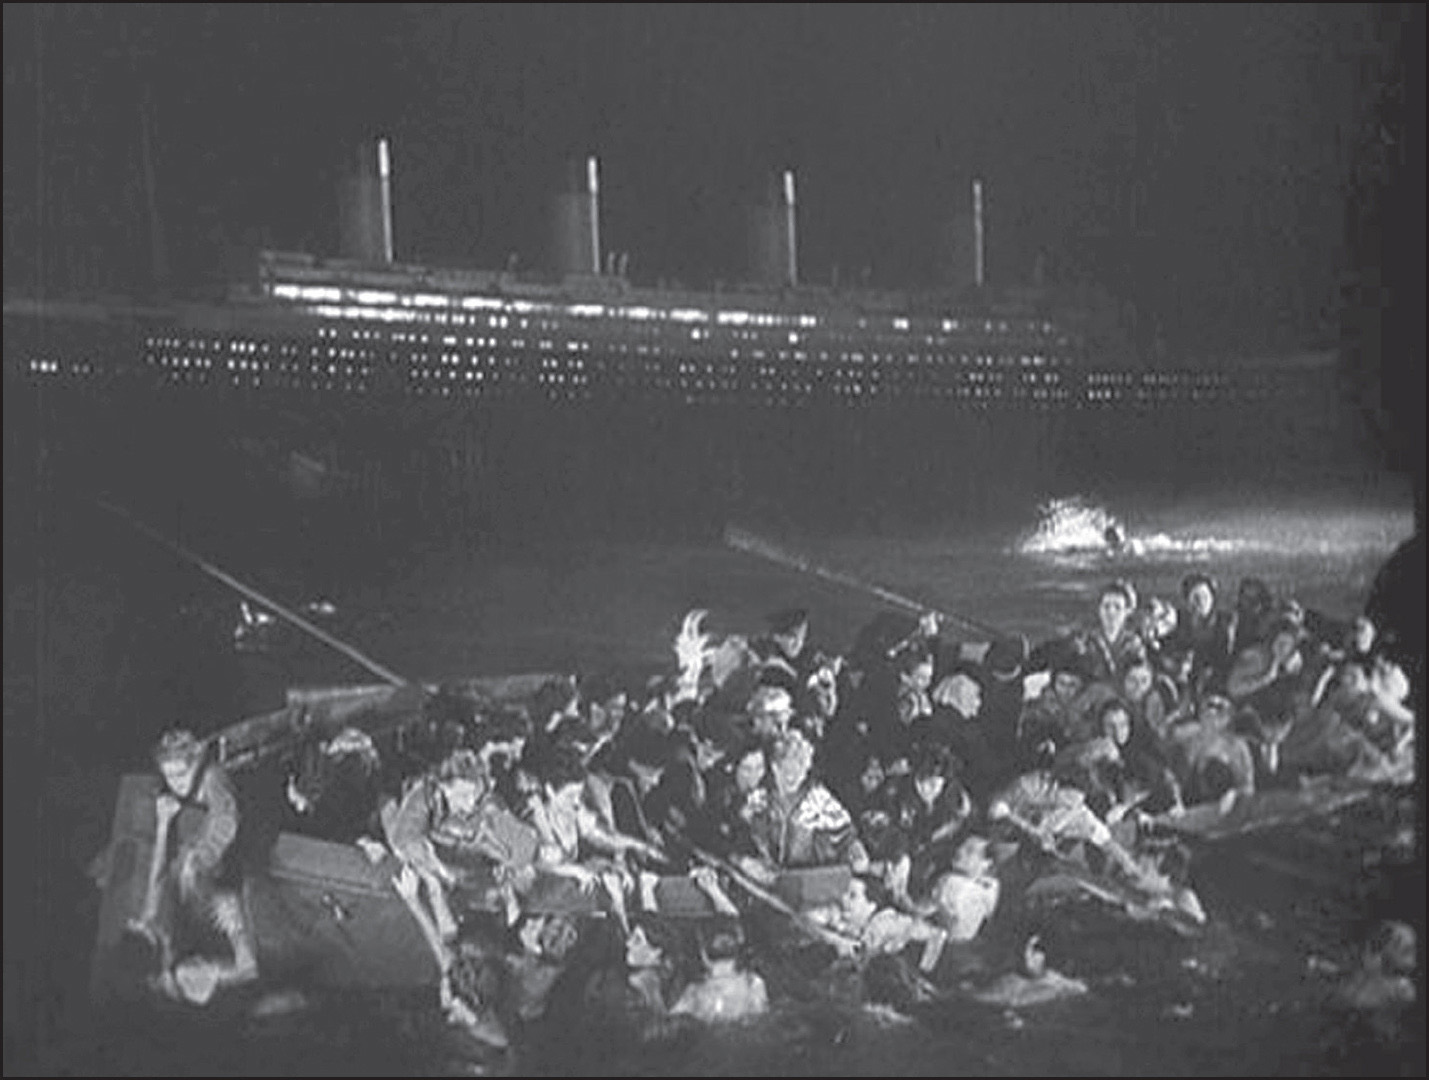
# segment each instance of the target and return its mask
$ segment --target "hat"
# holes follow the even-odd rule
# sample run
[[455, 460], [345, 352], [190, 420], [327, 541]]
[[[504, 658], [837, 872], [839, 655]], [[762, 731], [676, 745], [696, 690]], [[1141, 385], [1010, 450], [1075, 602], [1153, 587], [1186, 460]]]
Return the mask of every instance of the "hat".
[[1090, 681], [1091, 674], [1087, 660], [1071, 641], [1063, 641], [1049, 651], [1048, 666], [1053, 676], [1063, 673], [1073, 674], [1085, 681]]
[[1026, 637], [1019, 633], [1012, 637], [999, 639], [991, 644], [984, 658], [984, 667], [989, 674], [998, 679], [1005, 681], [1014, 678], [1020, 674], [1028, 660], [1029, 646]]
[[800, 608], [790, 608], [778, 611], [768, 616], [767, 622], [771, 632], [778, 635], [790, 634], [810, 621], [807, 610]]

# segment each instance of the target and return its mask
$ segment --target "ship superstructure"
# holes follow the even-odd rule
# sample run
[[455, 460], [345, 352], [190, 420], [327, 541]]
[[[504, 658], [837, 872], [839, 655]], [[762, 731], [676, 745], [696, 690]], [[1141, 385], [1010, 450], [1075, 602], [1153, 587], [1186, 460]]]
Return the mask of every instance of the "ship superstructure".
[[[1213, 399], [1230, 384], [1224, 372], [1130, 372], [1105, 363], [1078, 332], [1034, 305], [993, 300], [979, 287], [974, 303], [957, 302], [952, 292], [880, 292], [812, 287], [798, 283], [793, 173], [785, 172], [769, 206], [757, 211], [752, 228], [756, 286], [700, 291], [636, 287], [621, 272], [627, 259], [612, 252], [602, 264], [596, 160], [586, 161], [582, 189], [560, 197], [556, 206], [558, 281], [540, 282], [505, 272], [427, 268], [393, 262], [390, 157], [384, 141], [342, 188], [344, 259], [266, 251], [258, 254], [256, 279], [232, 290], [226, 302], [143, 307], [122, 303], [43, 303], [6, 299], [6, 371], [32, 378], [136, 383], [155, 387], [394, 396], [490, 402], [518, 399], [560, 402], [645, 398], [673, 403], [788, 407], [816, 403], [871, 405], [900, 401], [1038, 407]], [[980, 238], [975, 247], [976, 285], [982, 284], [984, 252]]]

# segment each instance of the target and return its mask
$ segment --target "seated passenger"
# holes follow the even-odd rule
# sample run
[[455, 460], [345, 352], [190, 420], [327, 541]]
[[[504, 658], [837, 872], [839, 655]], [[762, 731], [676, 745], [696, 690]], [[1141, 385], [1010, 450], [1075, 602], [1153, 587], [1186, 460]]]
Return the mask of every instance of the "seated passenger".
[[1201, 572], [1186, 575], [1181, 584], [1183, 603], [1176, 629], [1166, 644], [1166, 652], [1183, 657], [1189, 662], [1186, 686], [1194, 693], [1223, 689], [1224, 679], [1231, 660], [1232, 615], [1217, 607], [1217, 594], [1214, 580]]
[[381, 795], [381, 763], [372, 738], [359, 729], [348, 727], [328, 740], [311, 744], [305, 752], [297, 770], [288, 780], [286, 790], [289, 803], [300, 817], [304, 832], [337, 843], [355, 843], [359, 837], [375, 835]]
[[654, 843], [659, 838], [646, 813], [647, 800], [660, 785], [675, 759], [675, 736], [640, 727], [614, 745], [604, 768], [592, 770], [586, 785], [595, 806], [599, 808], [607, 825], [624, 834]]
[[573, 954], [580, 943], [580, 933], [574, 920], [560, 915], [524, 915], [515, 929], [515, 947], [506, 950], [507, 992], [504, 1003], [508, 1029], [536, 1023], [544, 1016], [554, 988], [571, 964]]
[[902, 725], [909, 727], [932, 714], [933, 708], [930, 696], [935, 668], [935, 656], [930, 650], [918, 650], [907, 653], [900, 663], [896, 707], [897, 716]]
[[470, 885], [482, 890], [484, 901], [501, 903], [510, 919], [517, 914], [516, 892], [530, 885], [535, 841], [502, 809], [492, 793], [487, 773], [473, 750], [457, 750], [440, 767], [412, 783], [400, 802], [393, 800], [384, 805], [381, 817], [387, 841], [398, 862], [394, 885], [429, 944], [441, 975], [440, 990], [443, 1006], [450, 1010], [456, 1008], [450, 977], [459, 925], [448, 891]]
[[672, 1022], [672, 1013], [667, 1003], [672, 994], [675, 981], [675, 964], [662, 945], [658, 934], [644, 926], [636, 926], [624, 935], [622, 955], [616, 962], [601, 964], [586, 985], [582, 997], [579, 1021], [591, 1038], [602, 1044], [647, 1045], [664, 1039], [682, 1029], [678, 1022]]
[[[208, 746], [186, 730], [170, 730], [159, 740], [153, 755], [164, 785], [155, 802], [157, 831], [142, 910], [130, 929], [156, 942], [161, 958], [160, 990], [205, 1005], [217, 987], [252, 981], [258, 973], [253, 943], [240, 896], [239, 873], [234, 845], [240, 823], [237, 795], [226, 770], [213, 757]], [[231, 961], [222, 963], [203, 957], [188, 962], [174, 955], [178, 914], [191, 914], [201, 925], [221, 932], [232, 950]], [[186, 806], [203, 812], [193, 836], [179, 835], [177, 843], [170, 845], [176, 819]]]
[[817, 651], [810, 645], [808, 612], [802, 609], [788, 609], [769, 616], [769, 633], [751, 640], [750, 649], [758, 659], [760, 667], [759, 681], [761, 685], [785, 688], [792, 697], [804, 687], [818, 664]]
[[1146, 604], [1135, 612], [1129, 621], [1144, 643], [1147, 660], [1157, 669], [1174, 668], [1174, 663], [1170, 658], [1173, 651], [1173, 644], [1180, 617], [1178, 609], [1162, 597], [1154, 596], [1149, 598]]
[[489, 777], [496, 796], [508, 807], [520, 806], [523, 800], [517, 789], [517, 772], [530, 733], [529, 722], [523, 713], [515, 710], [498, 710], [489, 714], [476, 737], [475, 746], [478, 755]]
[[[1392, 702], [1387, 709], [1370, 676], [1361, 665], [1344, 664], [1335, 683], [1319, 703], [1292, 728], [1279, 747], [1279, 762], [1283, 771], [1293, 775], [1323, 773], [1353, 776], [1376, 777], [1389, 773], [1398, 762], [1409, 763], [1413, 731], [1413, 716]], [[1379, 665], [1389, 665], [1382, 658]]]
[[1190, 707], [1176, 683], [1166, 674], [1156, 672], [1150, 663], [1138, 663], [1129, 667], [1122, 680], [1120, 697], [1130, 710], [1135, 727], [1141, 727], [1159, 740], [1164, 739], [1185, 708]]
[[670, 836], [692, 840], [708, 819], [709, 786], [705, 775], [717, 766], [724, 756], [718, 747], [696, 735], [680, 732], [667, 747], [665, 765], [656, 783], [645, 795], [642, 804], [646, 823], [652, 831], [652, 839], [660, 844]]
[[686, 1015], [705, 1023], [722, 1023], [737, 1022], [765, 1014], [770, 1006], [765, 981], [756, 973], [740, 967], [740, 954], [744, 942], [738, 920], [728, 920], [714, 925], [701, 936], [701, 952], [706, 974], [685, 988], [670, 1010], [672, 1015]]
[[931, 972], [936, 966], [948, 938], [947, 931], [925, 918], [902, 911], [889, 904], [877, 902], [871, 895], [868, 883], [855, 875], [839, 902], [820, 905], [810, 909], [807, 914], [811, 921], [845, 938], [847, 952], [862, 954], [864, 958], [899, 955], [911, 944], [922, 944], [919, 966], [925, 972]]
[[984, 801], [1004, 778], [1009, 763], [1003, 761], [996, 734], [990, 730], [992, 722], [983, 717], [983, 685], [976, 670], [958, 666], [940, 681], [933, 691], [935, 710], [932, 717], [922, 722], [923, 732], [914, 732], [915, 742], [950, 751], [961, 765], [960, 777], [974, 799]]
[[909, 777], [888, 777], [876, 755], [870, 755], [861, 774], [857, 796], [845, 805], [858, 808], [855, 817], [857, 833], [871, 860], [871, 872], [882, 875], [886, 883], [900, 879], [906, 883], [911, 866], [908, 838], [900, 823], [900, 808], [903, 801], [903, 787]]
[[967, 790], [959, 780], [956, 759], [945, 750], [929, 749], [920, 756], [910, 781], [899, 784], [894, 802], [895, 826], [902, 839], [902, 851], [887, 877], [895, 901], [911, 905], [913, 896], [922, 896], [933, 879], [951, 863], [956, 839], [972, 815], [973, 805]]
[[712, 775], [706, 815], [708, 836], [717, 854], [726, 855], [755, 850], [751, 828], [754, 818], [763, 812], [767, 804], [768, 790], [765, 784], [767, 769], [766, 750], [762, 742], [751, 742], [727, 757], [727, 764]]
[[1171, 750], [1186, 802], [1190, 804], [1220, 802], [1223, 811], [1227, 811], [1238, 797], [1254, 794], [1256, 777], [1254, 757], [1248, 742], [1232, 730], [1233, 711], [1230, 701], [1225, 696], [1212, 694], [1202, 699], [1194, 720], [1179, 725], [1170, 733]]
[[1149, 812], [1165, 811], [1179, 805], [1180, 793], [1178, 781], [1155, 736], [1144, 727], [1138, 728], [1127, 705], [1118, 698], [1105, 703], [1098, 714], [1102, 737], [1069, 748], [1060, 755], [1055, 769], [1060, 778], [1084, 791], [1093, 810], [1115, 829], [1131, 811], [1142, 808]]
[[1269, 639], [1271, 627], [1276, 618], [1275, 601], [1270, 589], [1263, 580], [1255, 577], [1245, 577], [1239, 582], [1235, 607], [1230, 623], [1230, 641], [1229, 656], [1233, 658], [1251, 646], [1263, 643]]
[[531, 821], [541, 838], [535, 864], [538, 871], [574, 882], [582, 892], [591, 893], [600, 883], [621, 925], [628, 929], [625, 898], [634, 883], [627, 872], [609, 857], [635, 852], [659, 860], [663, 854], [643, 840], [614, 831], [587, 799], [587, 775], [576, 751], [571, 748], [556, 746], [541, 763], [538, 778], [542, 789], [529, 806]]
[[1086, 714], [1084, 693], [1090, 683], [1085, 662], [1073, 649], [1064, 647], [1053, 650], [1050, 658], [1051, 678], [1041, 693], [1025, 707], [1019, 728], [1019, 742], [1024, 748], [1024, 758], [1050, 764], [1061, 747], [1096, 737], [1092, 719]]
[[750, 699], [747, 708], [747, 732], [757, 739], [768, 742], [778, 739], [787, 731], [794, 717], [792, 695], [783, 687], [763, 686], [756, 690]]
[[932, 919], [947, 931], [950, 941], [967, 942], [975, 938], [994, 913], [1000, 896], [1000, 882], [993, 872], [993, 863], [987, 852], [988, 841], [982, 836], [969, 836], [960, 843], [948, 871], [939, 878], [932, 890]]
[[1136, 606], [1134, 593], [1125, 582], [1114, 582], [1104, 587], [1099, 595], [1096, 625], [1076, 638], [1079, 648], [1087, 660], [1090, 679], [1117, 685], [1129, 664], [1147, 658], [1147, 646], [1129, 618]]
[[1237, 655], [1226, 681], [1227, 696], [1241, 708], [1240, 728], [1261, 745], [1266, 774], [1273, 775], [1278, 772], [1278, 747], [1295, 723], [1308, 712], [1314, 691], [1313, 683], [1307, 671], [1301, 646], [1303, 635], [1298, 625], [1290, 619], [1282, 619], [1273, 625], [1265, 643], [1249, 646]]
[[857, 873], [867, 868], [869, 859], [856, 834], [852, 818], [844, 806], [812, 775], [813, 749], [802, 733], [790, 732], [774, 742], [770, 752], [765, 806], [751, 818], [751, 834], [759, 859], [745, 859], [741, 868], [763, 880], [769, 880], [781, 869], [848, 863]]
[[935, 667], [935, 659], [928, 647], [921, 645], [903, 650], [891, 668], [891, 681], [881, 685], [869, 684], [859, 707], [868, 726], [868, 744], [893, 772], [905, 775], [911, 765], [916, 731], [933, 710], [930, 694]]
[[795, 723], [817, 747], [821, 746], [832, 726], [839, 709], [839, 677], [843, 661], [835, 659], [820, 663], [809, 677], [795, 701], [797, 713]]
[[1024, 763], [1018, 740], [1018, 727], [1025, 701], [1025, 677], [1029, 656], [1029, 644], [1021, 634], [993, 642], [983, 655], [980, 664], [982, 707], [979, 713], [981, 727], [990, 756], [991, 788], [999, 788], [1023, 770]]
[[1022, 833], [1035, 841], [1041, 850], [1060, 858], [1066, 858], [1061, 849], [1064, 844], [1089, 843], [1115, 864], [1133, 883], [1151, 885], [1143, 868], [1122, 845], [1115, 840], [1107, 825], [1087, 806], [1084, 793], [1073, 787], [1059, 783], [1050, 771], [1038, 770], [1021, 776], [995, 796], [988, 810], [989, 822], [1009, 822]]

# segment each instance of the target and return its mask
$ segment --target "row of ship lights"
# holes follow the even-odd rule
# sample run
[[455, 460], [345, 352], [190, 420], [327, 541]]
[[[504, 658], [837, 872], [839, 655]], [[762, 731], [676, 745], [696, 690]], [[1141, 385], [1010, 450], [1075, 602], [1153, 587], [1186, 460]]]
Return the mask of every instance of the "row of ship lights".
[[[1111, 400], [1122, 395], [1117, 388], [1130, 389], [1134, 378], [1140, 378], [1143, 392], [1149, 388], [1147, 384], [1160, 384], [1168, 388], [1184, 381], [1185, 376], [1171, 373], [1154, 373], [1105, 372], [1087, 374], [1088, 384], [1105, 384], [1101, 386], [1090, 385], [1087, 394], [1088, 400]], [[231, 372], [251, 372], [254, 385], [259, 384], [258, 373], [270, 369], [266, 360], [229, 358], [227, 366]], [[159, 361], [165, 366], [199, 369], [205, 376], [213, 365], [213, 360], [206, 357], [189, 358], [163, 357]], [[543, 382], [578, 385], [589, 384], [589, 376], [584, 374], [557, 374], [547, 372], [538, 377]], [[1211, 389], [1226, 382], [1226, 376], [1214, 373], [1199, 373], [1191, 377], [1196, 389]], [[59, 374], [59, 362], [50, 360], [32, 360], [30, 366], [33, 373]], [[254, 355], [261, 349], [259, 343], [235, 341], [227, 344], [230, 352]], [[1001, 395], [1000, 386], [996, 389], [979, 387], [974, 389], [959, 388], [958, 397]], [[971, 372], [968, 377], [977, 382], [988, 381], [998, 383], [1003, 382], [1003, 372]], [[1033, 390], [1032, 397], [1065, 399], [1067, 392], [1062, 389], [1054, 389], [1050, 387]], [[759, 371], [764, 378], [764, 389], [774, 389], [772, 379], [779, 374], [777, 370], [763, 365]], [[329, 356], [341, 355], [344, 359], [357, 359], [360, 350], [329, 347]], [[812, 392], [813, 385], [781, 382], [780, 390]], [[681, 386], [690, 389], [685, 375], [699, 372], [695, 365], [681, 363]], [[856, 384], [852, 386], [835, 386], [835, 392], [861, 396], [864, 387]], [[709, 389], [732, 389], [737, 385], [731, 381], [710, 379]], [[441, 362], [455, 366], [461, 362], [459, 354], [443, 354]], [[338, 364], [330, 362], [327, 366], [328, 388], [332, 387], [331, 378], [338, 374]], [[570, 351], [589, 350], [589, 342], [570, 342], [567, 347]], [[169, 347], [181, 347], [182, 339], [159, 339], [158, 344]], [[71, 366], [76, 373], [93, 373], [86, 361]], [[352, 331], [353, 338], [376, 338], [377, 333], [369, 331]], [[1023, 365], [1046, 362], [1041, 355], [1034, 357], [1021, 357]], [[418, 377], [441, 377], [442, 372], [421, 371], [411, 373]], [[469, 381], [483, 380], [483, 372], [468, 371], [465, 378]], [[1059, 377], [1052, 371], [1041, 377], [1048, 384], [1060, 382]], [[542, 362], [543, 368], [560, 367], [560, 360], [548, 359]], [[351, 365], [343, 363], [343, 374], [349, 378], [356, 374]], [[338, 337], [337, 330], [319, 329], [320, 336]], [[1024, 372], [1024, 381], [1036, 383], [1038, 373]], [[583, 360], [567, 361], [567, 366], [584, 369]], [[445, 345], [457, 345], [457, 337], [447, 336], [442, 340]], [[981, 356], [974, 358], [980, 363], [991, 365], [993, 357]], [[293, 376], [299, 376], [300, 370], [296, 358], [291, 364]], [[324, 374], [320, 366], [315, 373], [310, 366], [307, 374], [320, 377]], [[857, 353], [845, 358], [862, 363], [863, 355]], [[693, 389], [705, 390], [704, 381], [696, 379]], [[202, 349], [204, 342], [189, 340], [190, 347]], [[361, 366], [360, 375], [365, 378], [370, 372], [366, 364]], [[667, 378], [656, 382], [673, 387], [673, 380]], [[222, 352], [225, 342], [214, 342], [215, 350]], [[706, 374], [713, 374], [713, 366], [706, 364]], [[458, 378], [458, 372], [445, 373], [452, 379]], [[554, 342], [542, 341], [544, 347], [554, 347]], [[238, 383], [242, 377], [234, 373], [233, 382]], [[151, 338], [148, 343], [151, 348], [155, 346], [156, 340]], [[268, 346], [263, 344], [261, 350], [265, 355], [268, 351]], [[475, 357], [468, 361], [474, 366], [479, 362]], [[467, 345], [475, 344], [474, 338], [467, 338]], [[358, 390], [366, 390], [365, 383], [359, 383]], [[498, 340], [491, 338], [490, 345], [495, 346]], [[290, 365], [285, 362], [281, 367], [286, 371]], [[495, 364], [494, 358], [488, 358], [488, 364]], [[870, 388], [870, 394], [876, 394], [878, 389]], [[487, 339], [481, 339], [481, 345], [487, 344]], [[349, 381], [344, 387], [353, 389]], [[834, 375], [845, 376], [841, 370]], [[514, 363], [508, 358], [507, 367]], [[737, 357], [737, 350], [730, 355]]]
[[[498, 312], [502, 315], [563, 314], [579, 318], [619, 317], [637, 321], [670, 321], [687, 324], [714, 323], [721, 326], [739, 326], [819, 328], [823, 320], [812, 314], [781, 314], [728, 310], [712, 312], [697, 308], [657, 308], [644, 305], [623, 306], [588, 303], [562, 305], [521, 299], [437, 294], [401, 294], [386, 290], [281, 283], [268, 286], [273, 298], [308, 303], [310, 314], [339, 319], [376, 319], [382, 321], [420, 321], [423, 312], [460, 310]], [[943, 318], [940, 323], [943, 333], [974, 329], [979, 319]], [[1008, 333], [1011, 325], [1005, 320], [981, 320], [983, 332]], [[893, 330], [910, 333], [913, 321], [906, 317], [894, 317], [889, 322]], [[1029, 323], [1034, 330], [1048, 336], [1055, 331], [1052, 322]], [[859, 317], [859, 329], [869, 329], [868, 317]], [[506, 327], [510, 323], [492, 321], [489, 325]]]
[[[1087, 400], [1112, 400], [1123, 395], [1139, 379], [1143, 393], [1157, 385], [1169, 388], [1185, 381], [1185, 376], [1172, 373], [1088, 373], [1088, 382], [1108, 385], [1088, 387]], [[1003, 372], [969, 372], [970, 381], [1000, 385], [943, 389], [944, 396], [975, 397], [1002, 396]], [[542, 383], [588, 385], [591, 377], [583, 373], [584, 361], [567, 361], [567, 367], [575, 367], [582, 373], [550, 371], [562, 367], [560, 359], [548, 358], [542, 361], [543, 373], [537, 377]], [[687, 377], [700, 374], [697, 364], [680, 363], [680, 387], [698, 390], [737, 389], [737, 381], [723, 379], [695, 380], [692, 388]], [[156, 359], [164, 366], [189, 370], [205, 378], [214, 365], [213, 357], [173, 357], [163, 356]], [[228, 358], [226, 366], [230, 372], [249, 372], [254, 385], [260, 385], [259, 373], [272, 371], [267, 360]], [[1066, 399], [1068, 390], [1052, 385], [1061, 381], [1057, 373], [1049, 372], [1040, 377], [1049, 385], [1032, 390], [1033, 399]], [[1199, 373], [1191, 376], [1194, 394], [1201, 390], [1211, 390], [1228, 382], [1223, 374]], [[427, 369], [409, 372], [412, 378], [458, 379], [462, 373], [454, 370], [446, 372]], [[35, 359], [29, 363], [32, 373], [60, 374], [59, 361]], [[307, 367], [309, 377], [328, 375], [327, 387], [338, 374], [338, 364], [329, 362], [324, 374], [320, 360], [317, 370]], [[774, 390], [773, 379], [780, 374], [777, 368], [761, 365], [762, 389]], [[781, 382], [777, 388], [786, 392], [813, 392], [813, 383], [794, 383]], [[291, 373], [296, 382], [304, 371], [296, 359], [282, 362], [279, 370]], [[861, 384], [833, 386], [834, 392], [860, 397], [865, 391]], [[232, 342], [229, 349], [241, 353], [258, 353], [258, 343]], [[342, 374], [350, 379], [354, 374], [365, 378], [371, 371], [365, 364], [356, 372], [350, 364], [342, 364]], [[94, 367], [86, 361], [71, 364], [72, 373], [92, 374]], [[440, 363], [457, 367], [461, 359], [458, 354], [443, 354]], [[485, 372], [470, 370], [464, 373], [467, 381], [485, 381]], [[179, 339], [167, 339], [158, 343], [177, 348], [184, 343]], [[1039, 375], [1034, 372], [1024, 372], [1024, 381], [1036, 383]], [[666, 377], [656, 383], [673, 388], [674, 379]], [[704, 375], [715, 376], [713, 365], [705, 364]], [[203, 349], [203, 341], [188, 341], [189, 347]], [[729, 365], [721, 365], [721, 374], [734, 374]], [[356, 357], [356, 351], [343, 349], [344, 357]], [[869, 387], [869, 396], [877, 396], [879, 388]], [[233, 382], [238, 384], [243, 376], [233, 374]], [[505, 366], [513, 366], [515, 361], [507, 357]], [[224, 343], [216, 342], [215, 347], [221, 352]], [[495, 358], [488, 358], [488, 364], [495, 365]], [[364, 381], [356, 388], [366, 390]], [[876, 381], [878, 372], [871, 372]], [[838, 371], [836, 377], [847, 373]]]

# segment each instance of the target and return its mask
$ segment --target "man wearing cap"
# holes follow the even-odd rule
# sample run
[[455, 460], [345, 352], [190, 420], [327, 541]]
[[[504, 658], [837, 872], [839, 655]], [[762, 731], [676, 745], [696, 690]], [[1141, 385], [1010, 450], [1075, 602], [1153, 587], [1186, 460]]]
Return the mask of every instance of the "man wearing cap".
[[[157, 833], [145, 906], [131, 929], [157, 940], [165, 954], [164, 988], [202, 1004], [218, 985], [245, 982], [257, 977], [256, 957], [239, 895], [234, 845], [240, 821], [236, 791], [225, 769], [213, 759], [208, 746], [186, 730], [171, 730], [161, 737], [153, 755], [165, 785], [155, 801]], [[228, 965], [186, 961], [174, 968], [169, 954], [172, 938], [171, 919], [161, 917], [165, 899], [176, 890], [178, 902], [224, 935], [233, 951], [233, 961]], [[198, 827], [191, 837], [179, 834], [171, 859], [169, 853], [177, 818], [186, 807], [203, 813]], [[193, 986], [187, 976], [199, 977]]]
[[1029, 646], [1026, 638], [1019, 634], [993, 642], [988, 648], [978, 669], [982, 694], [980, 725], [989, 754], [988, 764], [996, 784], [1005, 783], [1014, 777], [1022, 766], [1018, 741], [1018, 725], [1025, 702], [1025, 675], [1029, 658]]

